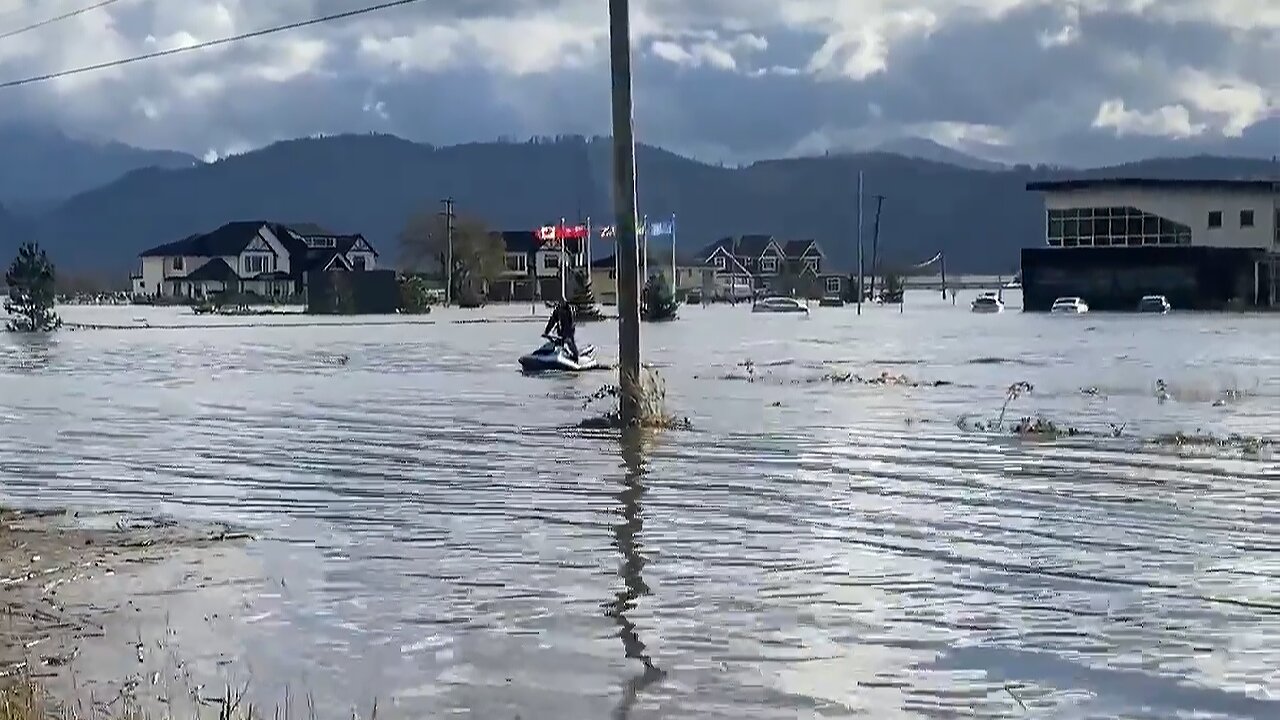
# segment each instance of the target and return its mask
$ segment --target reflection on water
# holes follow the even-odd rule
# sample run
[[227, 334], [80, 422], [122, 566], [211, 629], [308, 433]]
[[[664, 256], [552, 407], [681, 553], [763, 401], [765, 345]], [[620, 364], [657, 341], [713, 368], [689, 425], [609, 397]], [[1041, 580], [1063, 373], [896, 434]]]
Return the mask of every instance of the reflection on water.
[[[1280, 326], [1271, 315], [1106, 316], [976, 315], [923, 295], [905, 308], [816, 309], [809, 318], [752, 315], [747, 308], [686, 308], [679, 322], [645, 327], [646, 359], [663, 368], [669, 402], [697, 428], [646, 446], [618, 437], [569, 431], [601, 377], [523, 377], [514, 359], [537, 341], [535, 325], [158, 329], [166, 308], [83, 309], [99, 314], [147, 315], [153, 329], [61, 333], [46, 349], [0, 335], [0, 502], [145, 510], [250, 525], [264, 537], [247, 548], [267, 582], [226, 635], [243, 662], [235, 666], [268, 704], [304, 687], [335, 717], [373, 702], [389, 717], [763, 719], [809, 717], [1279, 717], [1280, 668], [1280, 482], [1272, 459], [1210, 453], [1202, 458], [1148, 445], [1142, 439], [1173, 431], [1275, 436], [1280, 420]], [[1010, 418], [1033, 413], [1099, 434], [1059, 442], [1029, 442], [959, 429], [959, 416], [997, 414], [1010, 384], [1024, 379], [1036, 389], [1010, 405]], [[945, 387], [882, 387], [805, 381], [837, 370], [875, 376], [886, 370]], [[578, 331], [606, 357], [615, 354], [614, 325], [602, 322]], [[749, 359], [771, 382], [737, 381]], [[1173, 390], [1167, 403], [1152, 396], [1157, 378]], [[195, 664], [222, 668], [216, 651]]]
[[642, 574], [645, 563], [640, 535], [643, 529], [643, 522], [641, 501], [645, 493], [643, 446], [645, 434], [634, 429], [622, 433], [620, 440], [621, 453], [625, 472], [618, 496], [621, 506], [621, 518], [614, 526], [614, 544], [621, 556], [619, 572], [625, 586], [606, 607], [606, 614], [618, 623], [618, 633], [626, 658], [641, 661], [642, 670], [627, 683], [621, 700], [613, 715], [620, 719], [629, 717], [632, 707], [643, 690], [662, 679], [664, 674], [652, 661], [634, 623], [627, 618], [625, 613], [634, 608], [639, 598], [650, 593]]

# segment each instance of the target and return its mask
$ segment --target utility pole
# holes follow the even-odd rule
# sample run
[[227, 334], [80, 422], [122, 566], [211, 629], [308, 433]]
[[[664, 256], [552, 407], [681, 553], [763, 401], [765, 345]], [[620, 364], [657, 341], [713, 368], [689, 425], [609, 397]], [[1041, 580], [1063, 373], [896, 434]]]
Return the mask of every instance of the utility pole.
[[857, 314], [861, 316], [864, 297], [863, 246], [863, 227], [864, 177], [863, 172], [859, 170], [858, 177], [857, 223]]
[[445, 207], [444, 216], [446, 220], [447, 254], [446, 269], [445, 307], [451, 306], [452, 296], [453, 258], [454, 218], [454, 201], [451, 196], [441, 201]]
[[878, 261], [878, 239], [880, 227], [881, 210], [883, 202], [886, 198], [884, 195], [877, 194], [872, 196], [877, 202], [874, 220], [872, 256], [872, 295], [875, 296], [876, 289], [878, 284], [882, 286]]
[[641, 369], [637, 229], [637, 206], [632, 85], [629, 0], [609, 0], [611, 79], [614, 180], [613, 194], [615, 207], [618, 305], [619, 319], [619, 375], [620, 391], [619, 407], [622, 422], [630, 424], [637, 420], [642, 389], [640, 378]]

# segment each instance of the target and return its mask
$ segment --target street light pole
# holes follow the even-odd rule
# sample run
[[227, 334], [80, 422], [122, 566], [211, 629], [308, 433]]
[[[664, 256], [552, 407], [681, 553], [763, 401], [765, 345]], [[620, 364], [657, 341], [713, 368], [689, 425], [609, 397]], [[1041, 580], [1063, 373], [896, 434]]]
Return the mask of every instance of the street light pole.
[[637, 241], [637, 210], [629, 4], [629, 0], [609, 0], [612, 115], [615, 213], [619, 328], [620, 415], [623, 422], [629, 424], [637, 421], [641, 392], [640, 376], [639, 259]]

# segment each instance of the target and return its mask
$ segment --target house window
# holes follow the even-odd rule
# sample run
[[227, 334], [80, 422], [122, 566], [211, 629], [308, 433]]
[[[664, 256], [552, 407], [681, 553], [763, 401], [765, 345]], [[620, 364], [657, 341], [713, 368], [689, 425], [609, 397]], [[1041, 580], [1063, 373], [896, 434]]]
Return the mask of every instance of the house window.
[[336, 247], [336, 238], [332, 237], [311, 237], [306, 239], [306, 244], [311, 248], [332, 248]]
[[1210, 211], [1208, 215], [1207, 227], [1211, 229], [1216, 228], [1221, 228], [1223, 223], [1223, 215], [1222, 211]]
[[806, 257], [803, 261], [806, 269], [816, 274], [819, 272], [819, 258], [813, 257]]
[[724, 270], [726, 267], [726, 258], [722, 256], [715, 257], [713, 262], [714, 266], [717, 270]]
[[841, 283], [839, 277], [828, 277], [825, 281], [825, 285], [826, 293], [830, 295], [835, 295], [841, 293]]
[[542, 255], [542, 268], [545, 270], [558, 270], [560, 266], [560, 257], [558, 253], [546, 253]]
[[367, 258], [363, 255], [357, 255], [351, 258], [351, 263], [354, 270], [363, 271], [367, 269]]
[[507, 253], [505, 257], [505, 266], [507, 271], [513, 273], [527, 273], [527, 256], [523, 253]]
[[242, 264], [245, 272], [248, 273], [258, 274], [268, 272], [271, 265], [271, 256], [261, 255], [247, 255], [243, 257]]
[[1255, 221], [1253, 210], [1241, 210], [1239, 214], [1240, 228], [1250, 228], [1254, 227]]
[[777, 257], [763, 257], [760, 262], [760, 266], [761, 272], [768, 273], [777, 273]]
[[184, 257], [173, 257], [172, 259], [171, 266], [174, 271], [184, 271]]

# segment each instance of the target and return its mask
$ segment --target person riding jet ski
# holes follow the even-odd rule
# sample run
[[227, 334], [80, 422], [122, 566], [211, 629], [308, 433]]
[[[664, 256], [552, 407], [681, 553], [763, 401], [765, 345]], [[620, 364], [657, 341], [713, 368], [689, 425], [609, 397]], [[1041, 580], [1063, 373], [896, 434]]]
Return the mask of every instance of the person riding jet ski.
[[557, 335], [563, 342], [569, 351], [574, 362], [580, 359], [575, 337], [575, 322], [572, 308], [565, 300], [561, 300], [554, 308], [544, 331], [544, 335], [551, 335], [553, 331], [557, 331]]

